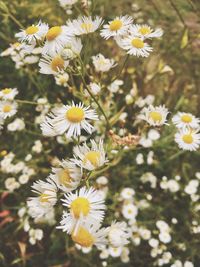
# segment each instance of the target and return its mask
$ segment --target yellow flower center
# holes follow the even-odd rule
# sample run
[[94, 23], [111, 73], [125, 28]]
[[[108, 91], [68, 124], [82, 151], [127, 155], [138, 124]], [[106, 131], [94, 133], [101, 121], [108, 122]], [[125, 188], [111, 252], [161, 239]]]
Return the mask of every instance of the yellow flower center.
[[49, 202], [49, 195], [44, 193], [40, 195], [40, 202], [45, 203]]
[[55, 27], [51, 27], [48, 31], [46, 35], [46, 39], [49, 41], [51, 41], [55, 39], [55, 38], [61, 34], [62, 30], [63, 29], [59, 26], [53, 26]]
[[28, 27], [25, 31], [27, 35], [32, 35], [39, 31], [39, 28], [37, 26], [31, 25], [33, 26]]
[[185, 136], [184, 134], [182, 138], [185, 143], [190, 144], [193, 142], [193, 138], [191, 134], [186, 134]]
[[143, 35], [145, 35], [151, 33], [151, 29], [148, 29], [150, 28], [143, 26], [145, 27], [141, 27], [139, 30], [139, 33]]
[[13, 90], [9, 88], [6, 88], [2, 90], [2, 93], [6, 95], [7, 94], [8, 94]]
[[76, 123], [81, 122], [84, 118], [85, 115], [83, 109], [79, 107], [73, 107], [69, 109], [66, 113], [66, 118], [71, 122]]
[[72, 240], [80, 245], [84, 247], [91, 247], [94, 243], [94, 237], [90, 234], [88, 230], [87, 230], [83, 227], [81, 226], [76, 233], [72, 233]]
[[121, 21], [119, 20], [115, 20], [111, 22], [109, 26], [109, 27], [111, 31], [115, 31], [119, 30], [122, 26], [123, 25]]
[[5, 105], [3, 108], [3, 112], [7, 113], [11, 111], [12, 109], [13, 108], [9, 105]]
[[81, 26], [81, 28], [87, 32], [90, 32], [92, 30], [93, 26], [93, 24], [91, 23], [82, 23]]
[[57, 71], [65, 69], [64, 68], [64, 61], [60, 56], [56, 56], [56, 57], [52, 59], [51, 66], [52, 70], [57, 72]]
[[181, 120], [185, 123], [190, 123], [192, 121], [192, 117], [190, 115], [184, 114], [186, 115], [182, 115]]
[[138, 48], [143, 48], [144, 47], [144, 43], [141, 39], [137, 38], [134, 38], [131, 43], [133, 47], [140, 49]]
[[82, 197], [79, 197], [77, 198], [73, 201], [72, 202], [70, 207], [72, 212], [73, 212], [73, 214], [76, 219], [80, 218], [81, 215], [87, 216], [90, 210], [90, 204], [88, 200], [86, 198]]
[[155, 122], [160, 122], [162, 120], [162, 116], [159, 112], [153, 111], [149, 113], [149, 117]]
[[87, 161], [87, 160], [90, 161], [91, 164], [96, 167], [98, 166], [100, 158], [100, 152], [98, 151], [90, 151], [85, 154], [84, 163], [88, 162]]
[[18, 42], [17, 42], [13, 44], [14, 48], [16, 48], [20, 46], [22, 44]]
[[6, 150], [2, 150], [0, 153], [1, 156], [6, 156], [7, 155], [7, 151]]
[[71, 179], [69, 171], [66, 169], [62, 170], [61, 170], [58, 175], [59, 179], [59, 182], [64, 185], [69, 185], [71, 183]]

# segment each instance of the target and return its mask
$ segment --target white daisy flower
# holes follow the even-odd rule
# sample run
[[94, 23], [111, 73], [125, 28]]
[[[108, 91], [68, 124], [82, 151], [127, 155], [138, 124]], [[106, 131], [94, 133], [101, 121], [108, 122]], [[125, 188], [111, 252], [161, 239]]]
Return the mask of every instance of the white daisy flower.
[[82, 103], [76, 104], [75, 105], [72, 101], [72, 105], [64, 105], [61, 107], [54, 108], [50, 114], [45, 117], [45, 121], [41, 124], [41, 128], [44, 136], [52, 136], [61, 135], [65, 133], [66, 133], [66, 137], [69, 138], [73, 136], [75, 137], [81, 135], [81, 129], [83, 129], [90, 134], [91, 134], [93, 127], [88, 121], [89, 120], [98, 120], [98, 116], [97, 116], [96, 112], [88, 107], [84, 107]]
[[91, 186], [88, 190], [86, 187], [82, 187], [79, 191], [77, 191], [74, 193], [69, 193], [65, 195], [65, 199], [62, 199], [63, 203], [63, 205], [67, 207], [69, 210], [69, 212], [64, 212], [63, 215], [61, 222], [60, 221], [61, 226], [57, 227], [65, 231], [67, 231], [67, 233], [71, 233], [76, 229], [83, 223], [86, 221], [91, 223], [100, 222], [103, 220], [104, 216], [105, 205], [104, 204], [104, 199], [100, 193], [92, 187]]
[[144, 39], [134, 34], [129, 34], [131, 35], [126, 36], [123, 38], [116, 38], [116, 40], [118, 44], [122, 49], [127, 50], [127, 53], [138, 57], [148, 57], [151, 51], [152, 53], [153, 49], [149, 44], [148, 44], [144, 42]]
[[190, 113], [180, 112], [178, 112], [174, 117], [173, 115], [172, 121], [176, 126], [178, 128], [184, 128], [189, 127], [195, 129], [199, 127], [200, 125], [200, 119], [196, 118], [195, 116]]
[[92, 57], [93, 64], [94, 66], [96, 71], [99, 72], [105, 72], [109, 71], [109, 70], [117, 65], [113, 59], [109, 59], [104, 57], [102, 54], [98, 54], [98, 55]]
[[43, 216], [50, 211], [55, 204], [56, 204], [57, 200], [57, 188], [55, 184], [51, 179], [47, 178], [46, 181], [42, 181], [40, 180], [34, 183], [32, 187], [33, 189], [32, 191], [39, 195], [36, 197], [32, 197], [28, 199], [27, 204], [29, 208], [29, 215], [30, 213], [33, 218], [39, 218]]
[[91, 16], [87, 17], [88, 16], [83, 16], [73, 20], [72, 21], [70, 20], [67, 21], [67, 25], [72, 33], [77, 36], [94, 32], [102, 25], [103, 21], [99, 16], [96, 16], [93, 20]]
[[158, 38], [162, 36], [163, 34], [163, 33], [162, 29], [156, 29], [155, 31], [149, 26], [145, 24], [141, 25], [136, 24], [132, 25], [131, 26], [129, 29], [130, 33], [131, 33], [136, 36], [142, 37], [146, 39], [149, 38]]
[[132, 203], [127, 203], [129, 204], [124, 204], [122, 209], [122, 213], [124, 217], [125, 218], [129, 220], [134, 220], [138, 213], [138, 208]]
[[190, 129], [184, 128], [186, 129], [182, 129], [177, 133], [175, 135], [175, 140], [179, 147], [180, 148], [184, 150], [194, 151], [198, 149], [200, 145], [200, 133], [198, 133], [198, 130]]
[[144, 108], [141, 112], [141, 114], [137, 117], [146, 121], [151, 125], [154, 126], [160, 126], [164, 124], [168, 124], [166, 122], [166, 118], [168, 114], [169, 113], [167, 107], [166, 109], [164, 105], [156, 106], [155, 107], [151, 105], [149, 106]]
[[51, 74], [55, 75], [59, 73], [59, 72], [63, 72], [67, 67], [69, 63], [69, 61], [65, 60], [61, 55], [57, 54], [52, 57], [48, 55], [42, 56], [44, 57], [40, 59], [39, 65], [40, 69], [39, 72], [45, 74], [49, 75]]
[[64, 72], [60, 72], [62, 73], [58, 73], [55, 77], [55, 80], [57, 85], [67, 87], [68, 83], [69, 77], [68, 73]]
[[60, 5], [61, 7], [66, 8], [75, 4], [78, 0], [59, 0]]
[[72, 161], [80, 167], [91, 171], [92, 170], [96, 169], [104, 165], [107, 161], [103, 145], [103, 140], [100, 140], [98, 145], [94, 140], [91, 140], [91, 148], [88, 147], [86, 143], [85, 143], [81, 146], [75, 146], [73, 151], [75, 159]]
[[42, 40], [46, 34], [49, 28], [47, 24], [40, 21], [39, 22], [39, 23], [35, 25], [34, 24], [30, 26], [24, 30], [20, 30], [22, 31], [14, 35], [19, 39], [19, 40], [23, 42], [25, 41], [30, 44], [36, 43], [36, 40]]
[[[98, 95], [99, 94], [101, 90], [101, 86], [99, 84], [95, 83], [90, 83], [89, 85], [90, 89], [93, 94], [94, 95]], [[85, 92], [86, 96], [90, 97], [89, 92], [88, 94], [87, 90], [83, 91]]]
[[13, 102], [6, 101], [2, 101], [1, 103], [0, 101], [0, 118], [7, 119], [5, 118], [10, 117], [16, 114], [17, 110], [17, 103]]
[[122, 252], [122, 247], [115, 247], [109, 246], [108, 250], [111, 257], [115, 258], [120, 256]]
[[85, 222], [72, 232], [71, 236], [73, 241], [83, 247], [91, 247], [94, 245], [99, 249], [103, 248], [107, 243], [107, 239], [106, 239], [108, 231], [108, 228], [100, 228], [100, 224], [97, 222], [89, 223], [91, 222]]
[[120, 36], [125, 35], [127, 32], [129, 28], [133, 21], [133, 18], [127, 15], [123, 16], [116, 17], [114, 20], [111, 21], [107, 24], [103, 26], [103, 29], [100, 34], [103, 38], [108, 39], [111, 37]]
[[42, 50], [42, 54], [47, 54], [52, 56], [61, 51], [65, 45], [70, 39], [72, 35], [70, 29], [66, 26], [53, 26], [55, 27], [51, 27], [46, 34], [46, 40], [44, 46]]
[[75, 58], [79, 55], [81, 51], [83, 46], [80, 38], [74, 37], [72, 37], [67, 43], [64, 48], [61, 52], [62, 57], [65, 59], [66, 59], [70, 60]]
[[135, 196], [135, 191], [131, 188], [127, 187], [125, 188], [121, 191], [120, 196], [123, 198], [121, 199], [128, 200], [126, 199], [130, 200], [133, 199], [134, 194]]
[[80, 168], [77, 167], [74, 163], [69, 161], [63, 160], [61, 164], [60, 163], [60, 168], [52, 168], [52, 172], [53, 172], [50, 176], [50, 178], [54, 181], [58, 188], [65, 192], [69, 192], [76, 189], [80, 183], [82, 176]]
[[129, 242], [128, 238], [129, 239], [131, 235], [131, 234], [127, 227], [127, 224], [124, 222], [112, 222], [111, 226], [107, 229], [109, 229], [108, 233], [108, 237], [109, 243], [112, 247], [122, 247], [128, 244]]
[[4, 99], [5, 100], [13, 100], [18, 93], [18, 92], [17, 88], [12, 88], [14, 89], [10, 88], [5, 88], [1, 90], [0, 93], [0, 98]]

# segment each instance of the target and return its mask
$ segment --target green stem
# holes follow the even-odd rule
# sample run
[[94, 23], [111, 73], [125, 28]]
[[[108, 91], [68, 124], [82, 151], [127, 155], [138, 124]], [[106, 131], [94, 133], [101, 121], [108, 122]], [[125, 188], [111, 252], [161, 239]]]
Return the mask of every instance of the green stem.
[[119, 70], [117, 76], [116, 74], [116, 78], [115, 76], [114, 79], [110, 82], [114, 82], [118, 77], [119, 79], [119, 75], [120, 76], [122, 72], [125, 67], [130, 55], [128, 53], [125, 58], [124, 62]]
[[81, 72], [80, 75], [82, 79], [84, 85], [88, 93], [94, 101], [96, 103], [105, 119], [107, 124], [107, 128], [109, 129], [110, 128], [110, 124], [108, 119], [103, 109], [92, 93], [89, 88]]
[[175, 6], [174, 1], [170, 0], [169, 0], [170, 4], [175, 11], [177, 15], [182, 23], [185, 28], [186, 26], [185, 21], [184, 20], [176, 5]]
[[38, 103], [36, 102], [24, 100], [21, 100], [17, 99], [16, 102], [22, 104], [27, 104], [34, 105], [38, 105]]

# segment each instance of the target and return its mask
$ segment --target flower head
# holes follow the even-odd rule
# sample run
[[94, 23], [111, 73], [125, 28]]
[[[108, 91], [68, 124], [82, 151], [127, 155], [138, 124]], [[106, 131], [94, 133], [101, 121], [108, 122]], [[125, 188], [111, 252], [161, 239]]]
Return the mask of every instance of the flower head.
[[102, 54], [98, 54], [98, 55], [92, 57], [92, 60], [94, 65], [97, 72], [106, 72], [110, 70], [112, 68], [116, 66], [115, 61], [112, 59], [105, 58]]
[[77, 188], [81, 180], [82, 176], [80, 169], [74, 163], [69, 161], [63, 160], [59, 168], [52, 168], [52, 173], [50, 176], [50, 178], [54, 181], [58, 188], [65, 192], [69, 192]]
[[101, 26], [103, 22], [102, 18], [96, 16], [93, 20], [92, 17], [83, 16], [76, 19], [67, 21], [67, 26], [72, 33], [72, 34], [77, 36], [85, 34], [88, 34], [94, 32]]
[[177, 133], [175, 135], [175, 141], [181, 149], [185, 150], [194, 151], [198, 149], [200, 145], [200, 133], [198, 133], [198, 130], [190, 129], [188, 129], [184, 128], [186, 129], [182, 129]]
[[100, 193], [92, 187], [88, 189], [85, 188], [87, 187], [83, 187], [78, 191], [74, 193], [70, 193], [66, 194], [64, 199], [62, 199], [63, 203], [63, 205], [67, 207], [69, 211], [63, 213], [63, 217], [61, 221], [61, 226], [57, 227], [65, 231], [69, 232], [67, 233], [72, 233], [76, 227], [77, 228], [80, 225], [86, 221], [91, 223], [100, 222], [103, 220], [104, 216], [105, 205], [104, 204], [104, 199]]
[[71, 31], [70, 30], [67, 26], [53, 26], [55, 27], [51, 27], [47, 32], [45, 36], [46, 38], [46, 40], [44, 46], [42, 50], [42, 54], [47, 55], [47, 54], [53, 56], [61, 51], [66, 44], [70, 39], [72, 35]]
[[13, 100], [18, 93], [18, 90], [15, 88], [11, 89], [13, 88], [5, 88], [1, 90], [0, 93], [0, 98], [2, 98], [4, 100]]
[[57, 200], [57, 188], [54, 182], [49, 178], [45, 181], [42, 181], [40, 180], [34, 183], [32, 187], [34, 193], [38, 194], [38, 196], [36, 197], [32, 197], [28, 199], [27, 204], [29, 208], [30, 213], [33, 218], [39, 218], [43, 216], [50, 211], [55, 204], [56, 204]]
[[46, 116], [45, 121], [41, 124], [41, 128], [44, 135], [48, 136], [52, 136], [61, 135], [65, 133], [68, 138], [72, 137], [73, 136], [75, 137], [80, 135], [81, 133], [81, 129], [83, 129], [87, 132], [91, 134], [93, 127], [88, 121], [89, 120], [98, 120], [98, 118], [96, 112], [88, 107], [84, 107], [82, 103], [76, 104], [72, 103], [72, 105], [68, 105], [56, 108], [54, 108], [50, 114]]
[[40, 73], [47, 74], [47, 75], [51, 74], [55, 75], [63, 72], [67, 67], [69, 63], [68, 61], [63, 58], [60, 54], [56, 54], [52, 57], [48, 55], [43, 56], [40, 61], [39, 64], [40, 69]]
[[166, 118], [168, 114], [169, 113], [167, 107], [166, 109], [164, 105], [162, 106], [155, 106], [149, 105], [151, 106], [145, 107], [142, 111], [142, 112], [139, 116], [139, 118], [144, 120], [147, 121], [150, 125], [155, 126], [160, 126], [164, 124], [166, 124]]
[[138, 36], [145, 39], [154, 38], [158, 38], [162, 36], [163, 34], [163, 33], [162, 29], [158, 29], [154, 30], [149, 26], [145, 24], [140, 25], [138, 24], [133, 24], [135, 25], [131, 25], [131, 27], [129, 29], [130, 33], [131, 33], [136, 36]]
[[47, 24], [40, 21], [39, 22], [39, 23], [35, 25], [35, 24], [32, 25], [28, 27], [24, 30], [20, 30], [22, 31], [14, 35], [21, 41], [24, 42], [24, 41], [28, 43], [29, 44], [35, 44], [36, 42], [36, 40], [42, 40], [46, 34], [49, 28]]
[[89, 170], [93, 170], [98, 168], [104, 165], [107, 161], [103, 145], [103, 141], [101, 140], [100, 139], [99, 144], [95, 144], [97, 143], [93, 140], [91, 140], [91, 148], [88, 147], [86, 143], [85, 143], [81, 146], [76, 146], [74, 149], [74, 155], [75, 159], [72, 161], [80, 167]]
[[16, 114], [17, 110], [17, 103], [13, 102], [6, 101], [2, 101], [1, 103], [0, 101], [0, 118], [5, 119], [12, 116]]
[[200, 126], [200, 119], [196, 118], [195, 116], [190, 113], [180, 112], [179, 112], [172, 118], [172, 122], [176, 125], [177, 129], [178, 127], [179, 129], [188, 127], [196, 129], [197, 128]]
[[128, 31], [129, 28], [133, 21], [132, 17], [131, 17], [127, 15], [123, 16], [120, 16], [115, 18], [115, 19], [111, 21], [110, 20], [108, 24], [104, 25], [102, 30], [101, 31], [101, 36], [106, 39], [108, 39], [111, 37], [120, 36], [125, 35]]

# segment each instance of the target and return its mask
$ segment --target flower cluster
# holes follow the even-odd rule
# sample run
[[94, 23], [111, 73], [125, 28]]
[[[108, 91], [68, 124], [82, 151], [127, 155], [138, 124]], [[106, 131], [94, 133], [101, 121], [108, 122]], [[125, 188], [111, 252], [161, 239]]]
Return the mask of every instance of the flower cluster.
[[[174, 207], [168, 214], [161, 207], [162, 203], [167, 203], [169, 198], [183, 208], [178, 201], [180, 197], [190, 201], [196, 213], [200, 210], [199, 197], [200, 173], [196, 172], [192, 178], [188, 179], [189, 173], [187, 164], [174, 168], [173, 174], [165, 174], [166, 170], [171, 168], [171, 162], [185, 152], [178, 149], [193, 151], [198, 150], [200, 145], [200, 120], [191, 113], [173, 110], [167, 101], [163, 104], [154, 94], [143, 92], [140, 87], [154, 78], [154, 74], [147, 75], [137, 83], [137, 79], [141, 74], [135, 66], [130, 66], [131, 60], [144, 61], [153, 51], [153, 39], [162, 37], [163, 31], [159, 28], [155, 29], [145, 23], [138, 24], [129, 14], [106, 19], [91, 13], [95, 6], [92, 1], [58, 0], [61, 7], [66, 11], [65, 15], [71, 15], [79, 4], [85, 11], [78, 17], [69, 17], [64, 24], [51, 26], [41, 20], [22, 29], [14, 36], [19, 40], [1, 53], [1, 57], [10, 56], [20, 74], [28, 76], [36, 91], [29, 94], [32, 99], [18, 99], [24, 92], [14, 88], [5, 88], [0, 90], [0, 128], [4, 134], [7, 129], [16, 144], [14, 148], [20, 159], [12, 152], [5, 150], [0, 151], [0, 169], [5, 177], [4, 186], [8, 194], [21, 193], [20, 188], [31, 182], [33, 195], [21, 203], [16, 213], [19, 218], [20, 226], [27, 234], [27, 240], [32, 245], [37, 245], [46, 234], [42, 224], [46, 224], [66, 233], [65, 238], [69, 237], [71, 245], [86, 254], [96, 247], [102, 266], [107, 266], [111, 260], [120, 259], [122, 263], [132, 263], [131, 249], [133, 245], [137, 252], [143, 244], [154, 266], [193, 267], [192, 257], [174, 257], [177, 247], [182, 251], [186, 251], [187, 245], [174, 239], [174, 233], [180, 220]], [[122, 63], [113, 49], [112, 58], [107, 55], [102, 45], [113, 45], [126, 56]], [[200, 226], [194, 214], [194, 218], [189, 226], [188, 236], [200, 234]], [[172, 73], [173, 69], [159, 61], [159, 74]], [[30, 142], [25, 148], [26, 155], [18, 151], [18, 142], [24, 144], [30, 134]], [[101, 40], [102, 49], [91, 49], [99, 44], [97, 40]], [[131, 7], [134, 11], [138, 7], [133, 4]], [[168, 158], [168, 150], [173, 152]], [[128, 81], [124, 78], [123, 74], [127, 75]], [[161, 191], [161, 199], [157, 197]], [[174, 141], [179, 145], [174, 147]], [[187, 179], [183, 179], [182, 172]], [[51, 85], [54, 80], [55, 87]]]

